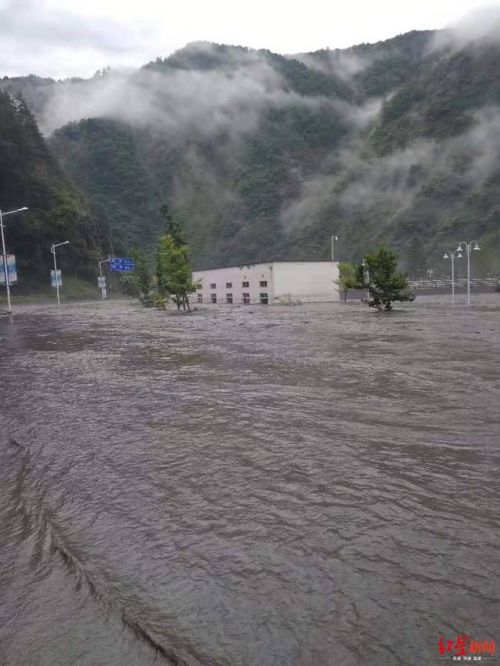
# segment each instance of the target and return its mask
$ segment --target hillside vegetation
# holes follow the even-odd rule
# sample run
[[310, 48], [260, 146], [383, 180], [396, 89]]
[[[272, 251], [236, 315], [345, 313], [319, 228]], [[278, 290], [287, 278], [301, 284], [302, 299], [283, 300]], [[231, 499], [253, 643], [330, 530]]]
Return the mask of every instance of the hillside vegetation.
[[2, 80], [3, 89], [22, 90], [47, 135], [54, 155], [88, 200], [91, 217], [97, 222], [109, 251], [126, 252], [135, 247], [153, 247], [163, 226], [158, 208], [165, 202], [188, 230], [197, 268], [274, 259], [323, 259], [329, 256], [329, 235], [338, 233], [340, 258], [353, 261], [380, 242], [390, 243], [399, 251], [409, 272], [416, 277], [430, 265], [440, 266], [443, 250], [463, 239], [478, 238], [484, 251], [474, 259], [482, 272], [498, 270], [500, 245], [500, 47], [493, 39], [471, 40], [429, 32], [413, 32], [376, 44], [285, 57], [265, 51], [204, 43], [191, 44], [166, 59], [159, 59], [132, 73], [102, 71], [91, 79], [58, 82], [32, 77]]
[[6, 93], [0, 92], [0, 204], [4, 212], [26, 206], [29, 211], [5, 219], [8, 252], [16, 255], [19, 276], [40, 277], [47, 282], [52, 264], [50, 245], [54, 242], [69, 240], [70, 244], [60, 255], [60, 266], [76, 277], [88, 277], [95, 272], [100, 234], [96, 225], [91, 222], [88, 209], [81, 194], [64, 174], [49, 149], [30, 111], [22, 99], [13, 99]]

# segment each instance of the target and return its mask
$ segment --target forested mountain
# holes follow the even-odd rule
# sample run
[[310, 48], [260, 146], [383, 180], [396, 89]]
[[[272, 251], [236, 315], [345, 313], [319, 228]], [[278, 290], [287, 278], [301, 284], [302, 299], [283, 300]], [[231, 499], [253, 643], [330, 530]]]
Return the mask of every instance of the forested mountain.
[[443, 250], [463, 239], [478, 238], [484, 250], [476, 259], [483, 271], [498, 270], [500, 246], [500, 44], [496, 39], [426, 31], [409, 33], [381, 43], [284, 57], [267, 51], [204, 43], [191, 44], [166, 59], [159, 59], [134, 72], [101, 71], [89, 80], [54, 81], [32, 77], [0, 80], [0, 86], [13, 92], [20, 90], [35, 113], [60, 164], [89, 200], [92, 218], [98, 222], [110, 251], [125, 252], [135, 246], [153, 246], [163, 224], [157, 209], [164, 203], [188, 228], [197, 268], [273, 259], [327, 259], [331, 232], [340, 235], [339, 257], [354, 260], [382, 240], [398, 248], [408, 269], [415, 277], [431, 265], [439, 266]]
[[49, 150], [33, 116], [22, 99], [13, 99], [6, 93], [0, 91], [0, 199], [2, 210], [6, 211], [26, 206], [30, 211], [5, 219], [8, 252], [16, 254], [18, 270], [22, 277], [42, 277], [46, 282], [52, 263], [50, 245], [54, 242], [69, 240], [70, 244], [61, 255], [60, 264], [74, 275], [85, 277], [95, 273], [95, 262], [97, 258], [97, 246], [100, 235], [96, 226], [91, 223], [88, 210], [81, 195], [63, 173]]

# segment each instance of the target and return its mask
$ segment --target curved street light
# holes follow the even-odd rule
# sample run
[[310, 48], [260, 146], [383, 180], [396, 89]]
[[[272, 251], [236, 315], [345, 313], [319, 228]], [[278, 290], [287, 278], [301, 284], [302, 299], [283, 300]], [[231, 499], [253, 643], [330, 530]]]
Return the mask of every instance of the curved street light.
[[57, 269], [56, 252], [56, 248], [70, 243], [70, 241], [66, 241], [56, 244], [52, 244], [50, 249], [54, 257], [54, 269], [55, 273], [54, 273], [57, 295], [57, 300], [59, 306], [60, 304], [59, 281], [58, 276]]
[[465, 249], [467, 254], [467, 291], [468, 305], [472, 304], [471, 303], [471, 296], [470, 291], [471, 287], [470, 270], [470, 257], [471, 251], [481, 251], [477, 241], [474, 240], [469, 242], [461, 241], [458, 245], [456, 252], [458, 253]]
[[0, 209], [0, 232], [2, 245], [3, 261], [3, 269], [6, 289], [7, 299], [7, 310], [8, 314], [12, 314], [10, 290], [8, 271], [6, 250], [3, 219], [6, 216], [21, 212], [28, 210], [28, 207], [21, 207], [21, 208], [9, 211], [4, 212]]
[[454, 264], [455, 258], [459, 259], [462, 258], [461, 250], [459, 251], [446, 250], [442, 258], [446, 260], [451, 258], [451, 271], [452, 293], [452, 305], [455, 301], [455, 283], [454, 268]]

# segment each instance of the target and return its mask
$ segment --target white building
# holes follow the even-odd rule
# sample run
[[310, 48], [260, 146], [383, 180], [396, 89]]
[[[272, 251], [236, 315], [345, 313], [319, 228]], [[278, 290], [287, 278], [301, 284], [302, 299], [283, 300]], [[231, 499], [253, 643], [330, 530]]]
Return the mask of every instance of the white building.
[[327, 302], [339, 300], [338, 277], [338, 263], [330, 261], [302, 262], [285, 261], [236, 266], [192, 272], [194, 279], [202, 282], [197, 294], [198, 303], [237, 304], [262, 304], [286, 302]]

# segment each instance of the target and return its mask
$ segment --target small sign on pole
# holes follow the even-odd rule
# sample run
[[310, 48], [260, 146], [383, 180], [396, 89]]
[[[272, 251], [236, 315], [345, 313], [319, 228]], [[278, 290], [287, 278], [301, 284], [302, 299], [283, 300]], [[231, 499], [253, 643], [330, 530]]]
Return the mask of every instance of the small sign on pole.
[[50, 271], [51, 277], [51, 286], [55, 288], [63, 286], [62, 285], [62, 274], [60, 269], [56, 270], [52, 270]]
[[[15, 284], [18, 280], [15, 255], [6, 255], [7, 273], [9, 285]], [[0, 254], [0, 285], [5, 285], [4, 260], [4, 256]]]
[[106, 277], [104, 276], [98, 276], [97, 280], [98, 282], [98, 286], [101, 290], [102, 298], [105, 299], [107, 298]]
[[109, 259], [109, 263], [110, 271], [117, 272], [130, 272], [135, 270], [135, 263], [132, 259], [124, 257], [115, 257]]

